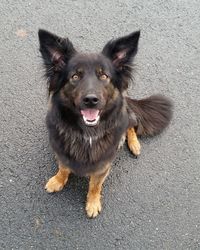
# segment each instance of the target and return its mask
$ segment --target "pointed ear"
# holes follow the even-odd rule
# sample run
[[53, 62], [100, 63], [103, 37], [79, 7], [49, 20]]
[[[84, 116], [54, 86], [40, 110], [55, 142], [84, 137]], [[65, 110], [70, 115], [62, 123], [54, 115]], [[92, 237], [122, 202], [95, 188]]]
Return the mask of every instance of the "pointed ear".
[[107, 43], [103, 49], [102, 53], [106, 56], [112, 61], [113, 65], [120, 69], [124, 65], [131, 64], [132, 61], [137, 52], [138, 47], [138, 43], [140, 35], [140, 31], [137, 31], [132, 33], [127, 36], [122, 37], [115, 40], [112, 40]]
[[40, 51], [42, 55], [47, 72], [47, 76], [49, 76], [56, 72], [60, 71], [71, 57], [77, 52], [74, 48], [72, 43], [67, 39], [61, 38], [47, 31], [43, 30], [40, 29], [38, 33], [40, 45]]

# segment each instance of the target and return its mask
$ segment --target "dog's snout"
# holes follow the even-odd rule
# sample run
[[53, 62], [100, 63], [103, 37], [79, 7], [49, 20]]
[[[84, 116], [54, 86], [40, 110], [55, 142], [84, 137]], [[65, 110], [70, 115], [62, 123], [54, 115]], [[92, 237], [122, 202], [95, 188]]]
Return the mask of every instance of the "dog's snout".
[[87, 106], [89, 107], [90, 105], [92, 107], [93, 105], [93, 107], [97, 105], [99, 101], [98, 97], [94, 94], [90, 94], [86, 95], [83, 99], [83, 103]]

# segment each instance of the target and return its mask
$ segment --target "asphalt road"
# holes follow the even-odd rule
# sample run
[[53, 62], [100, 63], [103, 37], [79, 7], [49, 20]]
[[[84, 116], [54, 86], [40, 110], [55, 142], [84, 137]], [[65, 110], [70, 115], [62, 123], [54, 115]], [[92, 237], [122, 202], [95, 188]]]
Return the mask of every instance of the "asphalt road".
[[[0, 172], [0, 249], [117, 249], [200, 249], [200, 101], [200, 0], [135, 1], [129, 0], [93, 1], [60, 0], [48, 1], [15, 1], [1, 0], [0, 5], [0, 70], [1, 74], [0, 81], [0, 125]], [[88, 184], [85, 178], [70, 177], [69, 185], [61, 192], [56, 194], [47, 194], [44, 189], [44, 183], [55, 173], [56, 168], [48, 140], [44, 121], [47, 107], [46, 81], [42, 78], [43, 72], [39, 55], [37, 34], [38, 28], [44, 28], [63, 36], [68, 36], [78, 48], [88, 51], [99, 51], [109, 39], [140, 29], [142, 33], [136, 63], [135, 86], [130, 89], [130, 94], [138, 99], [158, 92], [173, 98], [175, 107], [174, 117], [169, 128], [161, 135], [151, 139], [142, 140], [142, 155], [137, 159], [130, 154], [126, 146], [122, 149], [114, 163], [112, 171], [104, 186], [103, 197], [103, 212], [99, 217], [93, 220], [87, 218], [84, 209]]]

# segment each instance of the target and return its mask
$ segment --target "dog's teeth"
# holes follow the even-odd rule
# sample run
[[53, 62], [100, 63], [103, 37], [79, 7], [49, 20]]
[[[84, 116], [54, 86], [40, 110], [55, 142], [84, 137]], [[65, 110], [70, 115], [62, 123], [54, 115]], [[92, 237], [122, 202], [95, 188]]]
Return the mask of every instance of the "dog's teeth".
[[94, 126], [97, 125], [97, 124], [99, 120], [100, 116], [99, 116], [93, 121], [89, 121], [86, 119], [87, 118], [83, 116], [83, 119], [86, 125], [90, 126]]

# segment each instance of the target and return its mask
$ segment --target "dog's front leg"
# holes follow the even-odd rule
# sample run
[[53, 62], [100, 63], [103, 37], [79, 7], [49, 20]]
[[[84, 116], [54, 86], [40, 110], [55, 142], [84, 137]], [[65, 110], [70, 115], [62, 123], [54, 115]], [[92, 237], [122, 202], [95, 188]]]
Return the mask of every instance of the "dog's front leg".
[[56, 192], [61, 191], [66, 183], [67, 183], [68, 179], [69, 176], [71, 172], [70, 169], [65, 166], [60, 162], [59, 163], [59, 169], [56, 175], [50, 178], [47, 183], [45, 187], [46, 191], [50, 193], [52, 192]]
[[93, 218], [97, 216], [101, 211], [101, 194], [102, 186], [105, 180], [109, 173], [110, 169], [110, 165], [111, 164], [107, 165], [103, 173], [97, 174], [92, 174], [90, 175], [89, 190], [87, 196], [86, 210], [88, 217]]

